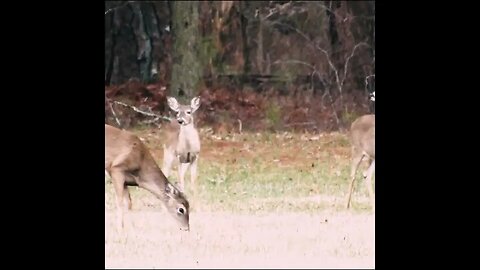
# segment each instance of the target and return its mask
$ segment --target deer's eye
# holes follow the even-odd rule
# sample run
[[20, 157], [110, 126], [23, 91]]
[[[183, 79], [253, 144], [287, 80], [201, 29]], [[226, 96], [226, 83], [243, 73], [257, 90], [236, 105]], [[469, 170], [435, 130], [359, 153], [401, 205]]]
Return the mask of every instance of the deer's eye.
[[191, 114], [191, 111], [186, 111], [187, 114]]
[[185, 209], [182, 207], [181, 207], [177, 209], [178, 214], [184, 215], [185, 213]]

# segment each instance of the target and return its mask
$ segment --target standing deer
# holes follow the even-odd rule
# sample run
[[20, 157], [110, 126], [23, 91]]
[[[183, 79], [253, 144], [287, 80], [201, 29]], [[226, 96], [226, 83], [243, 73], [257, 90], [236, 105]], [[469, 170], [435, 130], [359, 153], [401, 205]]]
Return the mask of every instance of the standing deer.
[[176, 121], [172, 121], [167, 127], [167, 140], [164, 149], [163, 172], [168, 177], [174, 161], [178, 161], [178, 178], [180, 182], [180, 189], [185, 192], [185, 187], [184, 180], [186, 172], [189, 166], [190, 168], [191, 185], [195, 188], [195, 183], [197, 176], [197, 166], [201, 147], [199, 135], [197, 129], [195, 128], [193, 115], [200, 106], [200, 97], [193, 97], [189, 105], [185, 105], [179, 104], [177, 100], [173, 97], [167, 97], [167, 101], [169, 108], [176, 112]]
[[358, 168], [362, 160], [367, 157], [369, 161], [369, 167], [363, 175], [366, 180], [368, 191], [373, 210], [375, 209], [375, 202], [372, 181], [372, 176], [375, 169], [375, 114], [368, 114], [360, 117], [352, 123], [350, 131], [350, 138], [352, 146], [352, 153], [351, 180], [347, 199], [346, 208], [350, 207], [352, 193], [354, 188], [355, 176]]
[[117, 227], [119, 230], [123, 229], [124, 210], [128, 211], [132, 208], [131, 198], [128, 190], [128, 186], [138, 186], [149, 191], [161, 200], [166, 209], [179, 224], [181, 230], [189, 231], [189, 203], [182, 193], [175, 186], [170, 183], [156, 163], [146, 146], [140, 140], [137, 136], [132, 133], [105, 124], [105, 169], [111, 177], [116, 196], [117, 220]]

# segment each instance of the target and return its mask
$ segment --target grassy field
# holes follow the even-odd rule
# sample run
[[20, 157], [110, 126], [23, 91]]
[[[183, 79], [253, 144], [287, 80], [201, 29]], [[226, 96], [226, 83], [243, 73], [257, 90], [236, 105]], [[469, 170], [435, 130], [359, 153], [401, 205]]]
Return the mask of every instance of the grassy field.
[[[191, 229], [190, 233], [180, 232], [156, 198], [143, 189], [130, 188], [134, 208], [127, 216], [126, 227], [127, 235], [119, 236], [114, 229], [114, 195], [112, 186], [106, 179], [105, 212], [105, 267], [186, 268], [238, 268], [243, 267], [308, 268], [341, 267], [374, 268], [374, 231], [375, 217], [370, 208], [367, 190], [363, 182], [358, 180], [352, 200], [352, 210], [343, 210], [349, 180], [350, 146], [345, 134], [265, 133], [246, 133], [220, 137], [201, 130], [202, 150], [199, 162], [199, 178], [197, 182], [197, 193], [193, 195], [189, 186], [189, 174], [186, 179], [187, 195], [191, 203]], [[157, 162], [161, 164], [163, 151], [161, 134], [150, 128], [136, 131], [150, 149]], [[177, 181], [175, 172], [169, 180]]]

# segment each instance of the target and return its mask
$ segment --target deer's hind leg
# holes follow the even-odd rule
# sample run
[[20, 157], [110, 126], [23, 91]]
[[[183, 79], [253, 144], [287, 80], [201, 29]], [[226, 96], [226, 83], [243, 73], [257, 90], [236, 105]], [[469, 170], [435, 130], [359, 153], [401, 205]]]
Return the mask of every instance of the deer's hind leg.
[[359, 151], [356, 150], [358, 149], [353, 149], [352, 152], [353, 157], [352, 160], [351, 166], [350, 183], [348, 191], [346, 203], [346, 207], [347, 209], [350, 207], [351, 203], [351, 197], [354, 189], [354, 185], [356, 173], [360, 164], [364, 157], [363, 153]]
[[366, 179], [365, 183], [367, 186], [367, 187], [369, 194], [370, 200], [372, 207], [373, 211], [375, 211], [375, 197], [373, 188], [372, 177], [375, 170], [375, 161], [374, 158], [366, 172], [366, 176], [365, 179]]

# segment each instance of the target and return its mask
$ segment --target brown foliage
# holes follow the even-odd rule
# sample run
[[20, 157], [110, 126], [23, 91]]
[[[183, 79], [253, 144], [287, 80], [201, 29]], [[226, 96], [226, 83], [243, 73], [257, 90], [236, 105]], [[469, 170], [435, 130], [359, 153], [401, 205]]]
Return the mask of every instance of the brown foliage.
[[[237, 90], [219, 86], [215, 88], [205, 88], [200, 91], [202, 105], [196, 115], [196, 122], [199, 127], [211, 127], [215, 133], [239, 132], [239, 125], [244, 130], [303, 131], [329, 131], [347, 128], [355, 116], [369, 112], [369, 105], [367, 96], [362, 92], [347, 93], [343, 95], [343, 106], [337, 99], [332, 103], [327, 95], [314, 94], [305, 90], [289, 91], [290, 95], [283, 95], [273, 89], [260, 93], [247, 89]], [[106, 96], [111, 102], [120, 101], [136, 107], [147, 112], [152, 112], [158, 115], [169, 115], [170, 113], [166, 104], [166, 86], [159, 84], [142, 85], [138, 80], [131, 80], [125, 84], [117, 86], [110, 86], [105, 88]], [[126, 123], [125, 128], [153, 118], [136, 112], [130, 108], [113, 104], [115, 110], [122, 123]], [[105, 106], [106, 122], [116, 124], [107, 102]]]

